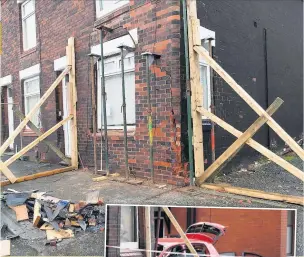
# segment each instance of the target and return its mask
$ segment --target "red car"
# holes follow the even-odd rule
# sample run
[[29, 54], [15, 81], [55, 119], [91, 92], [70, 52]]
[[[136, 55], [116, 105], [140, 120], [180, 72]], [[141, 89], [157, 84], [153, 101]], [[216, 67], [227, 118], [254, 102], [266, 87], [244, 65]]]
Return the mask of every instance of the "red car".
[[[225, 234], [225, 227], [219, 224], [213, 223], [204, 222], [200, 222], [192, 225], [186, 230], [186, 235], [196, 250], [199, 256], [204, 256], [221, 257], [217, 251], [214, 246], [217, 241], [219, 237]], [[193, 256], [182, 238], [159, 238], [158, 243], [159, 247], [162, 248], [162, 252], [157, 257], [189, 257]]]

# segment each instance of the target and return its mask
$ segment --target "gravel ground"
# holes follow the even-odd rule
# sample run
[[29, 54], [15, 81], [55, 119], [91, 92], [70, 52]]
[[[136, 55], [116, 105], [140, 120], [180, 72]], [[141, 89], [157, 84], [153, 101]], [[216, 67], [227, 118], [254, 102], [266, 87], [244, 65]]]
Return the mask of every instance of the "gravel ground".
[[[73, 172], [68, 172], [4, 187], [22, 191], [37, 189], [41, 191], [46, 191], [56, 197], [63, 199], [70, 199], [74, 201], [85, 200], [87, 193], [93, 190], [99, 190], [101, 195], [106, 203], [135, 204], [168, 205], [214, 207], [234, 207], [267, 208], [282, 208], [297, 209], [298, 213], [297, 230], [297, 256], [303, 256], [303, 207], [295, 205], [278, 202], [257, 199], [212, 191], [204, 189], [187, 187], [181, 188], [168, 185], [160, 188], [159, 185], [152, 185], [146, 181], [141, 185], [131, 185], [114, 181], [92, 182], [93, 175], [89, 172], [75, 171]], [[57, 248], [43, 245], [43, 240], [32, 240], [19, 238], [12, 241], [12, 251], [13, 255], [66, 255], [98, 256], [103, 255], [104, 233], [102, 232], [98, 234], [85, 233], [77, 235], [74, 239], [65, 240], [58, 244]], [[286, 172], [281, 170], [275, 164], [267, 164], [256, 167], [255, 172], [234, 172], [226, 176], [220, 177], [215, 181], [229, 183], [237, 186], [260, 189], [273, 192], [286, 193], [301, 195], [301, 184]], [[302, 162], [296, 158], [291, 158], [291, 161], [301, 169]]]

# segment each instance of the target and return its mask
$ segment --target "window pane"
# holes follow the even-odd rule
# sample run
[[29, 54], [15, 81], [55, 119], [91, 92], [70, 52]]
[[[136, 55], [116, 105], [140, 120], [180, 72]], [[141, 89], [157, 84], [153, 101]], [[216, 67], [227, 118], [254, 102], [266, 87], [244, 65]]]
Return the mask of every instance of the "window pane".
[[39, 82], [39, 78], [36, 79], [27, 81], [25, 81], [24, 86], [24, 94], [40, 93], [38, 92], [40, 92]]
[[292, 227], [287, 227], [287, 243], [286, 252], [287, 254], [291, 254], [292, 252], [292, 243], [293, 245], [292, 240]]
[[[39, 95], [35, 95], [31, 96], [27, 96], [25, 99], [25, 114], [28, 114], [34, 107], [37, 103], [39, 101], [40, 97]], [[38, 109], [32, 117], [31, 120], [35, 125], [39, 127], [39, 115], [40, 111]]]
[[120, 238], [120, 242], [136, 242], [137, 240], [136, 234], [136, 230], [137, 216], [136, 207], [132, 206], [121, 206], [121, 217]]
[[35, 16], [34, 14], [28, 17], [28, 18], [24, 20], [24, 31], [25, 35], [24, 36], [25, 44], [25, 48], [28, 49], [29, 49], [36, 46], [36, 25]]
[[35, 8], [34, 1], [32, 0], [26, 3], [22, 6], [23, 10], [23, 17], [24, 17], [35, 11]]
[[201, 65], [200, 68], [200, 75], [201, 83], [203, 90], [203, 106], [205, 109], [209, 109], [210, 104], [209, 103], [209, 96], [208, 98], [209, 93], [208, 76], [207, 70], [207, 66], [203, 65]]

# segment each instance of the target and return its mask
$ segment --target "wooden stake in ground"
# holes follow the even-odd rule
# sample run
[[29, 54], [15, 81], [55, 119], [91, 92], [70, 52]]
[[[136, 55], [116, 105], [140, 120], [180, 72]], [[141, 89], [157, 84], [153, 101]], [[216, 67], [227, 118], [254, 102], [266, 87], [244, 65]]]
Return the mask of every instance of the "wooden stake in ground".
[[145, 225], [146, 243], [146, 256], [148, 257], [152, 257], [152, 251], [151, 253], [152, 248], [152, 244], [151, 227], [151, 218], [150, 207], [148, 206], [147, 206], [143, 208], [145, 208]]
[[[302, 171], [291, 164], [265, 147], [260, 144], [256, 141], [250, 138], [246, 141], [246, 145], [247, 144], [257, 151], [290, 173], [296, 177], [304, 181], [304, 175], [303, 171]], [[203, 115], [212, 120], [218, 125], [233, 135], [239, 138], [243, 133], [232, 126], [226, 122], [202, 107], [198, 107], [197, 111], [198, 111]]]
[[304, 151], [292, 138], [292, 137], [287, 134], [285, 130], [281, 128], [281, 127], [257, 102], [239, 85], [236, 82], [219, 64], [210, 57], [208, 51], [201, 46], [194, 46], [194, 50], [203, 57], [204, 57], [208, 64], [223, 78], [240, 97], [260, 116], [263, 115], [268, 119], [267, 123], [277, 134], [281, 139], [285, 141], [287, 145], [289, 145], [292, 150], [304, 161]]
[[164, 210], [166, 214], [169, 218], [171, 222], [172, 223], [179, 234], [184, 241], [191, 253], [196, 257], [198, 257], [198, 253], [196, 251], [188, 238], [183, 231], [179, 224], [176, 220], [172, 213], [171, 212], [168, 207], [163, 207], [163, 211]]
[[[235, 155], [246, 142], [249, 138], [251, 138], [262, 126], [264, 124], [267, 122], [267, 118], [264, 114], [256, 120], [235, 142], [209, 167], [204, 173], [203, 175], [199, 177], [196, 181], [198, 185], [202, 184], [205, 181], [212, 176], [214, 176], [219, 172], [221, 167], [223, 167], [224, 163]], [[271, 115], [282, 105], [283, 101], [282, 99], [278, 98], [270, 105], [270, 106], [267, 110], [267, 114]]]

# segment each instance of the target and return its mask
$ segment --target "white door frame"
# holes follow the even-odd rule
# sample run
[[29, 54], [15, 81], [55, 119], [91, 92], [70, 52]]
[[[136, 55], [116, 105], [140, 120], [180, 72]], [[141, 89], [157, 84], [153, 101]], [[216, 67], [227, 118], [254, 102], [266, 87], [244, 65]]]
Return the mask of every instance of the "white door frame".
[[[10, 84], [8, 87], [7, 85], [7, 104], [8, 116], [8, 120], [9, 136], [11, 136], [14, 130], [14, 120], [13, 107], [13, 103], [12, 88]], [[13, 150], [14, 150], [14, 140], [9, 146], [10, 149]]]
[[[66, 77], [64, 77], [62, 81], [62, 90], [63, 110], [63, 119], [67, 118], [69, 116], [70, 112], [69, 95], [69, 91], [67, 87], [68, 83], [66, 81]], [[67, 157], [71, 157], [71, 139], [70, 130], [71, 122], [70, 120], [63, 124], [64, 136], [65, 150], [65, 154]]]

